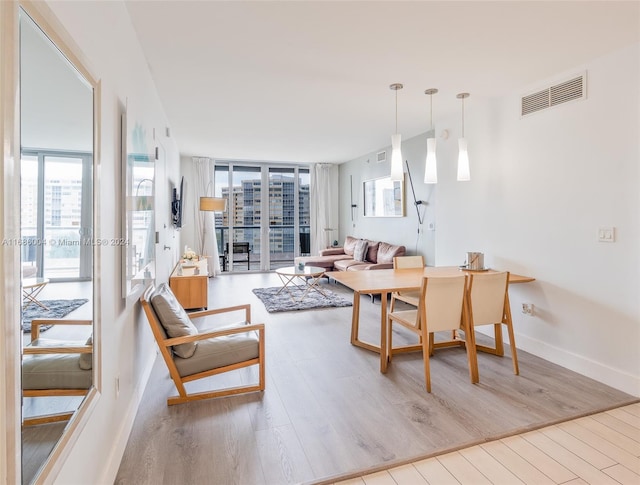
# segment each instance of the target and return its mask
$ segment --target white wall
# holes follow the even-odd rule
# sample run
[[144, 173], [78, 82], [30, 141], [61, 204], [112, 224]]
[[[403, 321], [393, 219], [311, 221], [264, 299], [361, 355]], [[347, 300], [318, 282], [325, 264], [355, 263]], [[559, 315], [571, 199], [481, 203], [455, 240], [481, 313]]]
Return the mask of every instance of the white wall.
[[[466, 134], [469, 141], [472, 177], [471, 182], [457, 183], [453, 174], [439, 178], [436, 228], [436, 261], [438, 265], [460, 264], [466, 251], [483, 251], [488, 266], [534, 276], [537, 282], [510, 289], [518, 347], [640, 397], [640, 277], [639, 94], [639, 70], [640, 46], [635, 45], [566, 72], [483, 105], [474, 104], [472, 96], [467, 104]], [[519, 118], [519, 96], [545, 86], [548, 81], [564, 80], [586, 68], [588, 75], [588, 98]], [[615, 226], [616, 243], [601, 243], [596, 240], [599, 226]], [[449, 143], [441, 153], [454, 171], [457, 148]], [[525, 317], [519, 310], [524, 301], [535, 304], [535, 317]]]
[[[108, 238], [122, 234], [118, 198], [121, 190], [120, 149], [120, 113], [127, 98], [143, 118], [145, 125], [156, 129], [156, 141], [161, 149], [156, 175], [156, 222], [161, 242], [157, 246], [156, 282], [166, 281], [178, 253], [178, 237], [171, 226], [170, 207], [170, 189], [179, 178], [179, 159], [175, 141], [165, 136], [167, 121], [123, 2], [52, 2], [47, 3], [90, 62], [93, 74], [102, 81], [101, 164], [98, 180], [100, 201], [98, 209], [99, 237]], [[150, 367], [156, 355], [155, 345], [136, 298], [126, 301], [121, 298], [121, 253], [118, 247], [101, 247], [100, 261], [101, 292], [100, 296], [102, 393], [88, 423], [73, 446], [55, 481], [60, 484], [81, 483], [113, 483]], [[119, 397], [115, 391], [115, 377], [120, 381]], [[163, 250], [164, 245], [171, 246], [171, 250]]]
[[[435, 265], [435, 232], [428, 229], [430, 224], [434, 224], [436, 211], [435, 202], [438, 185], [424, 184], [424, 163], [426, 155], [426, 133], [402, 142], [402, 155], [409, 163], [417, 200], [422, 200], [428, 202], [419, 209], [424, 214], [423, 225], [419, 225], [408, 176], [405, 172], [405, 217], [363, 217], [363, 181], [388, 176], [390, 172], [391, 147], [389, 146], [339, 165], [339, 211], [340, 215], [339, 234], [334, 233], [332, 237], [342, 244], [346, 235], [407, 246], [407, 254], [422, 254], [428, 265]], [[376, 153], [386, 149], [386, 162], [377, 163]], [[357, 207], [353, 211], [353, 222], [350, 207], [351, 193], [353, 193], [353, 200]], [[438, 139], [438, 151], [446, 141]]]

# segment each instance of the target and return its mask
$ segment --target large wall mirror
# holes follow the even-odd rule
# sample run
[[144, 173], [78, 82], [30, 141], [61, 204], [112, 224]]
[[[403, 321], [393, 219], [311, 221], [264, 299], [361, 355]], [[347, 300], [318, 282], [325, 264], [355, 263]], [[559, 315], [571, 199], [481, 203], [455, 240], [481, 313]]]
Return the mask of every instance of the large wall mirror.
[[36, 11], [28, 12], [29, 3], [19, 10], [20, 70], [20, 208], [21, 254], [22, 309], [21, 314], [22, 340], [22, 482], [30, 483], [39, 477], [74, 423], [87, 398], [96, 388], [96, 363], [93, 340], [96, 286], [94, 276], [95, 242], [94, 235], [95, 99], [96, 83], [78, 63], [77, 58], [49, 32]]

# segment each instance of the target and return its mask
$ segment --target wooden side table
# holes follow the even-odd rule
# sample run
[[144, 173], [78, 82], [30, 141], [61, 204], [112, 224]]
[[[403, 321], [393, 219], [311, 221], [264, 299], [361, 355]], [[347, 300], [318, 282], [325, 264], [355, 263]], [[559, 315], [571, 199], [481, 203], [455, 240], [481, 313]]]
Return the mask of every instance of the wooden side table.
[[171, 273], [169, 280], [169, 285], [180, 304], [186, 309], [208, 308], [208, 270], [206, 257], [191, 264], [183, 262], [178, 262]]

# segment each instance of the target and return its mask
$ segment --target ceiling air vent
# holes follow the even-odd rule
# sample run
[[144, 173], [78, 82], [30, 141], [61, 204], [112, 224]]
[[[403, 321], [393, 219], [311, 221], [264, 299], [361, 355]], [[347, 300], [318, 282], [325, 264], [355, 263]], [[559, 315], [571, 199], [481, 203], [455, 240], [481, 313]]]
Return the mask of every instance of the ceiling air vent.
[[376, 157], [377, 163], [381, 163], [386, 161], [386, 151], [380, 151], [382, 152], [378, 152]]
[[561, 83], [555, 84], [543, 90], [522, 97], [521, 102], [521, 116], [525, 116], [538, 111], [564, 103], [569, 101], [586, 98], [586, 72], [581, 75]]

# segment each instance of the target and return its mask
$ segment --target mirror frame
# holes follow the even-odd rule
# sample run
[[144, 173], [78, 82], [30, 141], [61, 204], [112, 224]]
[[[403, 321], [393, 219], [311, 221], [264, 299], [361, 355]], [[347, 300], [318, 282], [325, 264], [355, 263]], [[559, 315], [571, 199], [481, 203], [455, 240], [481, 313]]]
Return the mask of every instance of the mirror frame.
[[[2, 52], [0, 56], [0, 74], [8, 83], [0, 83], [0, 111], [3, 142], [3, 152], [0, 160], [4, 169], [0, 179], [5, 190], [5, 198], [0, 204], [4, 232], [3, 237], [20, 239], [19, 217], [14, 211], [19, 205], [20, 158], [19, 51], [19, 33], [20, 9], [30, 17], [93, 88], [93, 204], [92, 211], [94, 240], [98, 239], [101, 233], [99, 219], [101, 146], [100, 142], [101, 124], [101, 81], [90, 72], [89, 63], [78, 46], [45, 3], [28, 0], [0, 2], [0, 24], [2, 35]], [[0, 345], [7, 351], [5, 360], [0, 366], [7, 377], [4, 383], [7, 397], [0, 405], [0, 432], [7, 437], [8, 446], [1, 453], [0, 463], [6, 471], [7, 483], [21, 483], [21, 359], [20, 310], [21, 305], [20, 278], [20, 247], [3, 245], [1, 251], [0, 269], [5, 273], [4, 282], [0, 282], [0, 290], [4, 291], [7, 304], [3, 307], [0, 303], [0, 312], [5, 322], [4, 331], [5, 337], [0, 337]], [[93, 244], [93, 328], [94, 338], [93, 361], [93, 385], [69, 422], [62, 435], [34, 478], [33, 483], [40, 483], [57, 474], [97, 404], [101, 394], [102, 384], [100, 280], [101, 268], [101, 247]]]

